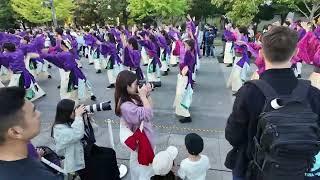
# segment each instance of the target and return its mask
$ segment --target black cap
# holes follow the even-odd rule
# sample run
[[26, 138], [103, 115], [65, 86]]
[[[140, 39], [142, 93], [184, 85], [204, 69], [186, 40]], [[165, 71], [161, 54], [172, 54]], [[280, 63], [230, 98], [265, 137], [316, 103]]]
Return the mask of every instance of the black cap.
[[185, 144], [187, 151], [188, 149], [189, 154], [194, 155], [199, 155], [203, 150], [204, 145], [202, 137], [197, 134], [193, 133], [189, 133], [191, 134], [186, 135], [185, 140]]

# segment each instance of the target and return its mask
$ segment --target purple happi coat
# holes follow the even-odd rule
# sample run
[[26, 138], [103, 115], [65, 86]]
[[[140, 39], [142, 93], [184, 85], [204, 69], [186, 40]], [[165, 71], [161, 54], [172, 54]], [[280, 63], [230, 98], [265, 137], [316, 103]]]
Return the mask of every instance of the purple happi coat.
[[137, 75], [139, 80], [145, 79], [144, 78], [143, 73], [141, 67], [140, 68], [141, 52], [138, 50], [134, 50], [128, 47], [125, 47], [124, 50], [124, 61], [123, 63], [124, 65], [133, 69], [135, 69]]
[[180, 66], [180, 71], [182, 71], [185, 66], [188, 66], [188, 70], [189, 69], [187, 73], [188, 79], [188, 83], [186, 87], [187, 89], [188, 84], [191, 84], [192, 89], [194, 84], [194, 83], [192, 79], [192, 74], [194, 73], [196, 62], [196, 56], [195, 51], [188, 50], [185, 52], [184, 59], [183, 61], [180, 61], [179, 68]]
[[71, 43], [72, 49], [69, 51], [75, 56], [73, 57], [77, 60], [81, 60], [80, 59], [78, 52], [78, 43], [75, 37], [71, 35], [68, 35], [67, 33], [66, 37]]
[[24, 81], [23, 80], [24, 88], [26, 89], [30, 88], [31, 84], [31, 83], [35, 83], [35, 80], [31, 73], [26, 69], [24, 59], [24, 52], [19, 49], [13, 52], [5, 52], [0, 54], [0, 58], [2, 62], [8, 62], [9, 68], [14, 74], [21, 74], [22, 77]]
[[89, 46], [93, 47], [96, 46], [97, 38], [92, 35], [93, 34], [87, 33], [89, 34], [85, 34], [83, 38], [84, 38], [85, 42], [86, 45]]
[[164, 49], [166, 54], [170, 54], [171, 50], [167, 43], [167, 42], [166, 38], [162, 35], [158, 35], [157, 37], [159, 42], [160, 47]]
[[111, 42], [108, 42], [101, 44], [101, 54], [105, 56], [106, 58], [109, 54], [110, 58], [112, 67], [114, 65], [116, 64], [114, 63], [121, 64], [121, 60], [118, 53], [118, 48], [117, 50], [116, 44], [115, 44]]
[[149, 57], [150, 58], [152, 58], [152, 60], [151, 64], [153, 64], [154, 68], [153, 68], [155, 72], [156, 68], [155, 68], [158, 63], [159, 67], [161, 67], [161, 64], [159, 56], [160, 54], [160, 46], [159, 48], [158, 44], [151, 42], [153, 41], [147, 40], [141, 40], [143, 41], [139, 41], [140, 45], [145, 47], [146, 50]]
[[86, 77], [78, 66], [75, 59], [73, 54], [71, 52], [67, 51], [62, 51], [64, 52], [59, 52], [55, 54], [53, 54], [45, 53], [41, 54], [41, 57], [47, 60], [51, 63], [62, 69], [66, 71], [70, 71], [71, 77], [73, 77], [74, 78], [70, 79], [74, 85], [78, 85], [78, 81], [79, 79], [86, 80]]

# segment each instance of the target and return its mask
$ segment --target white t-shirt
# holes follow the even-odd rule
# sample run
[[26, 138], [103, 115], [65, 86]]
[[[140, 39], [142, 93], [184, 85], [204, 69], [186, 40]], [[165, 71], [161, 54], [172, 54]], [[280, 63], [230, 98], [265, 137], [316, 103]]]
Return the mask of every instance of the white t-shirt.
[[178, 170], [178, 174], [180, 178], [187, 180], [205, 180], [206, 178], [206, 173], [209, 168], [210, 170], [210, 163], [208, 157], [204, 155], [199, 155], [202, 157], [197, 161], [191, 161], [187, 158], [182, 161], [180, 165], [180, 169]]

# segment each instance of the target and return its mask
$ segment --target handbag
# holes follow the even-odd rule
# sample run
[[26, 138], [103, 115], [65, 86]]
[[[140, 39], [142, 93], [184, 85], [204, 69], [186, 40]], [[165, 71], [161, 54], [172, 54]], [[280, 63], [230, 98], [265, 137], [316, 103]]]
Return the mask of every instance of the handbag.
[[184, 92], [184, 95], [183, 95], [181, 103], [180, 103], [182, 107], [186, 108], [184, 109], [189, 109], [191, 105], [192, 101], [193, 90], [190, 83], [189, 83], [187, 87]]

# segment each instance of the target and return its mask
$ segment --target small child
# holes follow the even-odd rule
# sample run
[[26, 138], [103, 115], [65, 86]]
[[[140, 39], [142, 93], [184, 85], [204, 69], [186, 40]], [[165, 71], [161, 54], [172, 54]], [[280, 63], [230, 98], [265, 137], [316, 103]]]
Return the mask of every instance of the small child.
[[185, 136], [185, 144], [187, 151], [188, 149], [189, 156], [181, 162], [180, 167], [179, 171], [178, 169], [178, 174], [181, 179], [192, 180], [205, 180], [206, 178], [206, 173], [207, 171], [210, 167], [210, 163], [208, 157], [204, 155], [200, 155], [200, 154], [203, 150], [204, 144], [203, 145], [203, 140], [198, 134], [192, 133]]
[[155, 157], [154, 157], [152, 165], [155, 175], [156, 176], [151, 177], [151, 180], [176, 180], [177, 178], [174, 173], [175, 165], [174, 161], [176, 158], [178, 154], [178, 150], [177, 148], [173, 146], [170, 146], [164, 151], [159, 152]]

